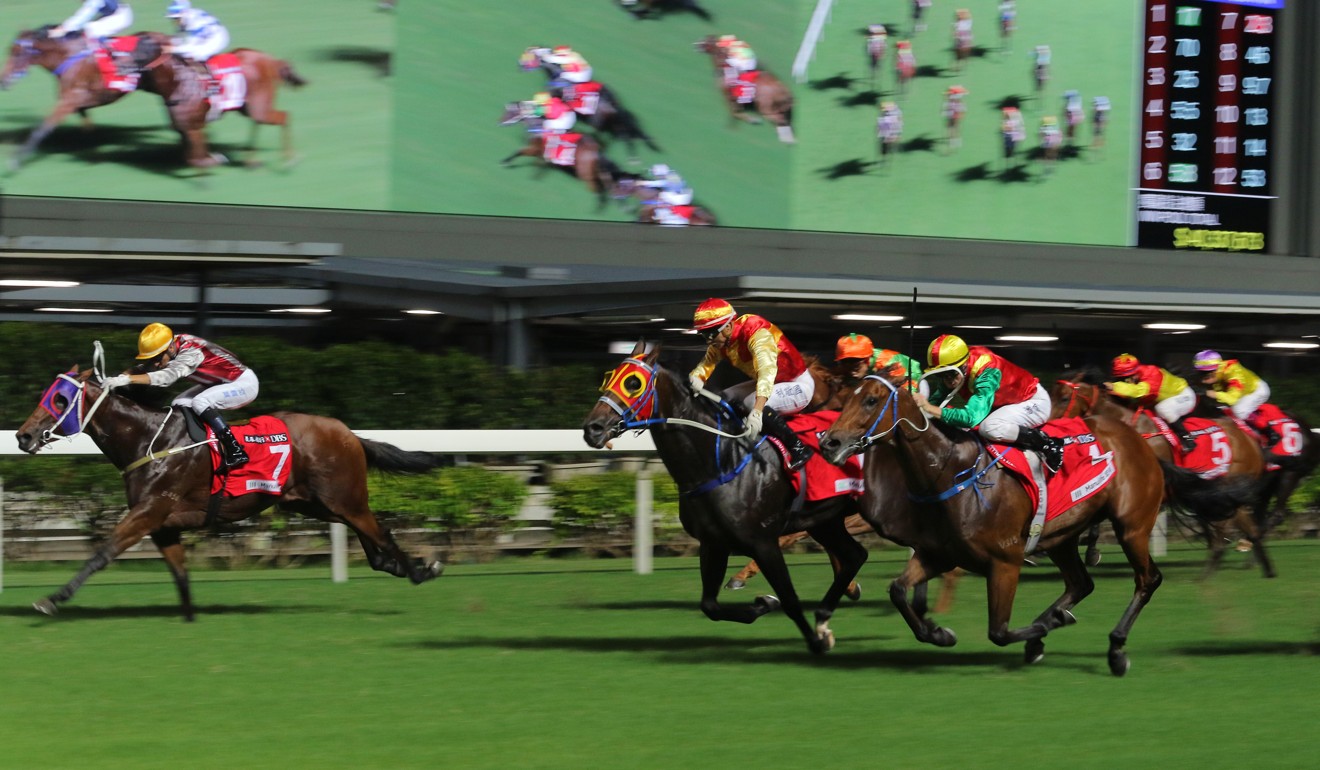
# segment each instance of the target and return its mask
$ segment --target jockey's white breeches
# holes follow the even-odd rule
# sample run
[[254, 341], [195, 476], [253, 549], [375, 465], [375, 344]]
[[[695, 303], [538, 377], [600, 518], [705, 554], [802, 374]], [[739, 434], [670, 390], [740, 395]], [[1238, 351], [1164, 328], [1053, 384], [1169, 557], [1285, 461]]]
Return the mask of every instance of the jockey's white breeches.
[[558, 78], [571, 83], [581, 84], [591, 82], [593, 71], [591, 67], [587, 67], [580, 70], [572, 72], [568, 71], [561, 71]]
[[[771, 394], [767, 401], [767, 406], [784, 415], [794, 414], [803, 410], [810, 402], [814, 394], [815, 382], [809, 370], [805, 370], [798, 377], [793, 380], [775, 383]], [[755, 405], [755, 391], [744, 399], [744, 404], [750, 409]]]
[[117, 11], [103, 18], [89, 22], [82, 28], [86, 36], [93, 38], [109, 38], [129, 28], [133, 23], [134, 17], [131, 9], [128, 4], [121, 3]]
[[248, 369], [233, 381], [214, 385], [196, 385], [186, 390], [173, 400], [172, 405], [191, 408], [199, 415], [210, 408], [225, 410], [242, 407], [250, 403], [257, 397], [259, 390], [259, 382], [254, 370]]
[[689, 187], [677, 192], [665, 190], [660, 191], [657, 197], [659, 201], [672, 206], [683, 206], [691, 204], [694, 196], [692, 191]]
[[1271, 394], [1268, 384], [1262, 380], [1258, 384], [1256, 390], [1242, 396], [1230, 407], [1233, 414], [1239, 419], [1245, 421], [1261, 406], [1268, 401]]
[[975, 428], [985, 440], [1001, 443], [1012, 443], [1016, 441], [1021, 428], [1039, 427], [1047, 421], [1051, 408], [1051, 402], [1047, 391], [1038, 383], [1035, 394], [1026, 401], [1001, 407], [992, 412]]
[[1167, 422], [1174, 422], [1189, 414], [1195, 408], [1197, 401], [1195, 391], [1188, 385], [1182, 391], [1155, 404], [1154, 409], [1157, 415]]
[[184, 58], [202, 62], [224, 51], [229, 45], [230, 37], [226, 28], [217, 25], [206, 37], [187, 36], [174, 42], [174, 53]]

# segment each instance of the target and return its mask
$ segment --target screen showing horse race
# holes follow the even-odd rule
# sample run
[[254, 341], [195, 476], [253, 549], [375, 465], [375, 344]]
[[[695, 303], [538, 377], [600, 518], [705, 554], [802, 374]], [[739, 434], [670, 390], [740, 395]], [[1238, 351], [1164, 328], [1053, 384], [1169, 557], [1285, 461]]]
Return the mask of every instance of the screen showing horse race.
[[132, 25], [111, 35], [48, 34], [68, 10], [41, 0], [7, 2], [0, 30], [12, 40], [0, 100], [0, 139], [12, 169], [2, 183], [6, 193], [735, 227], [1123, 246], [1247, 250], [1268, 249], [1273, 95], [1279, 92], [1276, 32], [1287, 16], [1283, 0], [874, 0], [583, 0], [417, 1], [214, 0], [192, 4], [223, 26], [241, 57], [203, 62], [179, 56], [190, 40], [185, 18], [166, 17], [166, 3], [135, 3]]

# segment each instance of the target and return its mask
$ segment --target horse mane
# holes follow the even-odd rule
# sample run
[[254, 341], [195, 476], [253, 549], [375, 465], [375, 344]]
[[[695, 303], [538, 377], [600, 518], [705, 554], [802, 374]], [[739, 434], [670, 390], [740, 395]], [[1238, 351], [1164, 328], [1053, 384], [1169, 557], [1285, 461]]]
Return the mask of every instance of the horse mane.
[[1065, 371], [1061, 378], [1066, 380], [1073, 381], [1098, 387], [1101, 386], [1109, 379], [1103, 371], [1098, 366], [1092, 365], [1087, 365], [1075, 370]]

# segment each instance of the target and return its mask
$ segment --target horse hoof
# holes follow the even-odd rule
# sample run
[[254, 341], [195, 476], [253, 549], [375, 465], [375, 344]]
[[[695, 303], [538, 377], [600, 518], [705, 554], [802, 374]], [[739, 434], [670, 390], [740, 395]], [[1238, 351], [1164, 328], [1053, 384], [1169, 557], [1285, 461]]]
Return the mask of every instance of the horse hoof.
[[58, 609], [56, 604], [49, 598], [45, 598], [33, 603], [32, 607], [40, 613], [53, 617], [58, 614]]
[[729, 590], [740, 590], [746, 587], [746, 585], [744, 581], [735, 577], [727, 582], [724, 587]]
[[1102, 558], [1101, 553], [1097, 550], [1088, 550], [1086, 553], [1085, 562], [1087, 566], [1096, 566], [1100, 563]]
[[1060, 610], [1061, 627], [1069, 626], [1077, 623], [1078, 621], [1075, 615], [1069, 610]]
[[1040, 662], [1044, 657], [1044, 643], [1040, 638], [1027, 641], [1024, 652], [1024, 662], [1028, 665], [1033, 665]]
[[444, 564], [438, 560], [434, 560], [425, 566], [424, 572], [428, 577], [429, 580], [440, 576], [443, 572], [444, 568]]
[[1108, 658], [1109, 666], [1113, 675], [1120, 677], [1124, 676], [1128, 671], [1130, 667], [1130, 661], [1123, 650], [1119, 649], [1114, 649], [1109, 652]]
[[951, 647], [956, 645], [957, 641], [956, 635], [951, 629], [940, 627], [932, 631], [930, 642], [937, 647]]
[[846, 591], [845, 596], [850, 600], [854, 602], [859, 601], [862, 595], [860, 584], [854, 583], [850, 589]]
[[780, 609], [781, 603], [775, 595], [763, 595], [756, 598], [754, 605], [762, 609], [763, 613], [769, 613]]
[[817, 636], [814, 642], [811, 646], [812, 651], [818, 654], [823, 654], [830, 651], [835, 647], [836, 641], [833, 631], [826, 624], [817, 625]]

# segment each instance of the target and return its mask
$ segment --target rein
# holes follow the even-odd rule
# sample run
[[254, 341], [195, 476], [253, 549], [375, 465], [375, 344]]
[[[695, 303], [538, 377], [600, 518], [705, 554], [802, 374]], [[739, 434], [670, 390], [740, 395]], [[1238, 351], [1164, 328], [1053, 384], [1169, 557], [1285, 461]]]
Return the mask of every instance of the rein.
[[[930, 428], [932, 424], [928, 415], [922, 412], [925, 422], [923, 426], [919, 427], [913, 422], [898, 415], [898, 388], [886, 379], [877, 375], [868, 375], [862, 380], [874, 380], [889, 388], [890, 394], [885, 403], [878, 412], [875, 419], [862, 436], [857, 439], [851, 447], [854, 452], [862, 452], [891, 433], [902, 424], [906, 423], [918, 432], [924, 432]], [[879, 433], [875, 432], [882, 418], [892, 409], [893, 419], [890, 427]]]
[[1092, 386], [1091, 397], [1088, 399], [1080, 395], [1081, 387], [1084, 383], [1080, 383], [1063, 380], [1058, 380], [1059, 384], [1067, 387], [1070, 391], [1068, 404], [1063, 413], [1066, 417], [1071, 415], [1072, 406], [1080, 399], [1086, 409], [1074, 416], [1085, 416], [1093, 411], [1100, 396], [1099, 388]]

